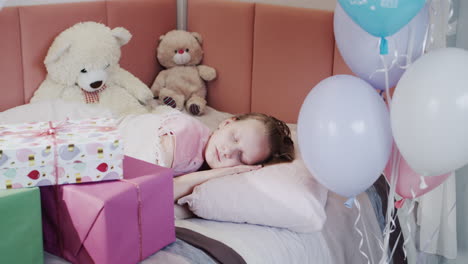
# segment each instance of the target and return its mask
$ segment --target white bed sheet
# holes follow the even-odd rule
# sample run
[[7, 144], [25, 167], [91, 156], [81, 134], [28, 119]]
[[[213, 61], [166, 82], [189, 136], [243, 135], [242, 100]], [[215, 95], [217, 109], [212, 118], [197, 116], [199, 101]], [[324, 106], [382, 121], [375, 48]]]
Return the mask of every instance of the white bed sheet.
[[300, 234], [285, 229], [246, 224], [242, 224], [212, 221], [194, 218], [195, 219], [179, 220], [176, 221], [176, 226], [187, 228], [219, 241], [229, 246], [242, 256], [247, 263], [266, 263], [273, 264], [296, 263], [316, 263], [329, 264], [333, 263], [323, 234], [319, 232], [306, 234]]

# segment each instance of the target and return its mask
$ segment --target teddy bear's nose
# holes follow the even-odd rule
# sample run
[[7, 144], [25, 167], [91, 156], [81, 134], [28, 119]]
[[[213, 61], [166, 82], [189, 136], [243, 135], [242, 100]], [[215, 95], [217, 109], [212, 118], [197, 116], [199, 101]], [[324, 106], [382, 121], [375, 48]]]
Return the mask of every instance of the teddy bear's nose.
[[184, 52], [184, 50], [183, 49], [179, 49], [178, 52], [179, 54], [183, 54]]
[[103, 82], [101, 81], [98, 81], [91, 83], [90, 86], [95, 89], [101, 87], [101, 86]]

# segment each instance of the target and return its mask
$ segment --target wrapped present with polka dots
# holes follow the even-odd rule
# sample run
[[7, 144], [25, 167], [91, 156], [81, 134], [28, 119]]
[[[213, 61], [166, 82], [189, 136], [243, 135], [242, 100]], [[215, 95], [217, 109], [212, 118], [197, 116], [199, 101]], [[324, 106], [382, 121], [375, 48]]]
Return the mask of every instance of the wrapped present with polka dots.
[[116, 125], [115, 119], [109, 118], [94, 118], [79, 120], [66, 120], [59, 122], [39, 122], [5, 125], [0, 125], [0, 189], [11, 189], [49, 185], [79, 183], [121, 179], [123, 174], [122, 163], [124, 155], [122, 143]]

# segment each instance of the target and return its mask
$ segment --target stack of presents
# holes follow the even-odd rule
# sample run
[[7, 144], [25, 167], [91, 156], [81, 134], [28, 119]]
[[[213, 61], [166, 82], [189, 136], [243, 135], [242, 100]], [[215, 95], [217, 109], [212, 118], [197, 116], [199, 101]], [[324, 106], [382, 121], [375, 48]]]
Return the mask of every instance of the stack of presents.
[[98, 118], [75, 121], [69, 119], [62, 122], [41, 122], [0, 126], [0, 263], [43, 263], [43, 250], [62, 257], [73, 263], [137, 263], [175, 240], [173, 201], [172, 170], [127, 157], [123, 155], [123, 143], [119, 138], [114, 120], [105, 118]]

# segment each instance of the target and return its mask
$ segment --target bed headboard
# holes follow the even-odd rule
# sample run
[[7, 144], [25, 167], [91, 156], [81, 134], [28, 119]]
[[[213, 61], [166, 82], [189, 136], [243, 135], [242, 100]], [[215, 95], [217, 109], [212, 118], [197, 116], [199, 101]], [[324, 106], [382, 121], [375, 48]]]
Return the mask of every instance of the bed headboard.
[[[306, 94], [321, 80], [336, 73], [349, 73], [335, 47], [333, 33], [333, 12], [309, 9], [240, 2], [234, 2], [218, 0], [189, 0], [188, 5], [188, 30], [201, 33], [204, 39], [203, 47], [205, 52], [204, 63], [218, 69], [218, 79], [208, 84], [208, 103], [216, 109], [233, 113], [254, 111], [268, 113], [289, 122], [296, 122], [299, 109]], [[123, 26], [132, 33], [133, 37], [129, 44], [123, 47], [121, 65], [150, 86], [160, 69], [155, 54], [157, 43], [159, 36], [176, 27], [176, 0], [109, 0], [100, 2], [90, 2], [12, 7], [5, 8], [0, 11], [0, 87], [0, 111], [29, 102], [34, 92], [45, 77], [46, 72], [43, 60], [52, 41], [60, 32], [80, 21], [94, 21], [103, 23], [111, 27]]]

